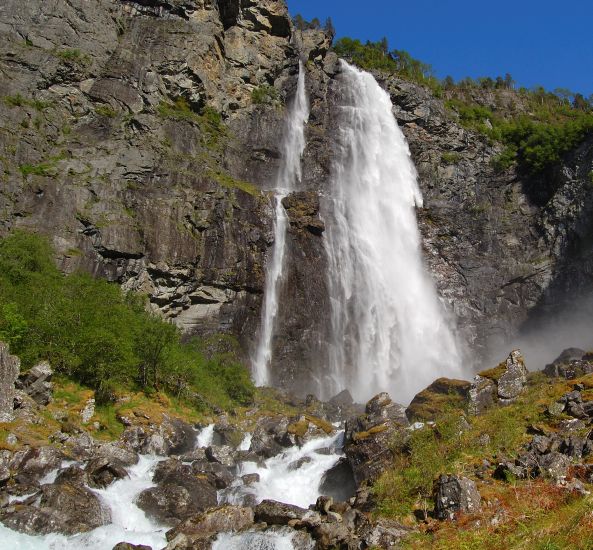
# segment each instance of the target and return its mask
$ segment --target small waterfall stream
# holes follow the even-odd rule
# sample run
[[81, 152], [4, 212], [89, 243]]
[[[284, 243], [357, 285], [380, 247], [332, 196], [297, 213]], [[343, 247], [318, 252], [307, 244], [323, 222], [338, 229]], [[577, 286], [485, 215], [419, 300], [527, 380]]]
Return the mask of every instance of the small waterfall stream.
[[285, 257], [287, 217], [281, 200], [294, 190], [301, 177], [301, 159], [305, 146], [304, 130], [309, 114], [309, 107], [305, 87], [305, 72], [300, 61], [296, 95], [288, 113], [282, 147], [283, 155], [274, 190], [275, 196], [275, 209], [274, 242], [272, 256], [266, 267], [266, 276], [263, 306], [256, 350], [253, 360], [253, 377], [257, 386], [269, 384], [269, 365], [272, 355], [274, 327], [278, 311], [278, 304], [280, 285], [282, 279]]
[[370, 74], [359, 70], [342, 61], [338, 141], [331, 182], [325, 203], [326, 247], [329, 260], [328, 280], [331, 306], [331, 342], [328, 368], [321, 382], [323, 397], [330, 397], [345, 388], [349, 389], [357, 401], [363, 402], [380, 391], [386, 391], [399, 402], [408, 402], [414, 394], [440, 376], [455, 376], [461, 373], [461, 357], [451, 325], [423, 263], [420, 238], [414, 208], [422, 206], [422, 198], [407, 143], [393, 116], [390, 97]]

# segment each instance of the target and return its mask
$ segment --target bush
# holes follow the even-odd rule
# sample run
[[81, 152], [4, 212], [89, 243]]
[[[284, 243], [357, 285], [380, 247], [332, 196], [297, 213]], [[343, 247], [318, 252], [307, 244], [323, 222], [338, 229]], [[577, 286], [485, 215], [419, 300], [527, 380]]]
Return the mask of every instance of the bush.
[[236, 352], [207, 356], [201, 350], [199, 340], [183, 345], [178, 328], [145, 311], [145, 298], [132, 294], [124, 294], [118, 286], [82, 273], [63, 276], [54, 265], [50, 246], [44, 238], [26, 232], [15, 232], [0, 241], [0, 338], [9, 342], [11, 352], [20, 356], [24, 369], [43, 359], [49, 360], [56, 371], [92, 388], [103, 403], [110, 402], [114, 385], [151, 391], [163, 389], [189, 399], [196, 394], [200, 395], [200, 402], [226, 408], [251, 402], [254, 389], [247, 370], [236, 360]]
[[278, 91], [273, 86], [267, 85], [263, 85], [257, 87], [252, 90], [251, 97], [253, 104], [272, 104], [278, 102], [279, 98]]

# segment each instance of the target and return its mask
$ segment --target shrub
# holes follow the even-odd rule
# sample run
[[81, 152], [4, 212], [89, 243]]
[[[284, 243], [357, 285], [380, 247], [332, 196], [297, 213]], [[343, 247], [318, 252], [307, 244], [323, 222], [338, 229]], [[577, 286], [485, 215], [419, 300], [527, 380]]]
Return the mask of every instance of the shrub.
[[15, 232], [0, 241], [0, 322], [0, 338], [9, 341], [11, 352], [20, 356], [24, 369], [43, 359], [49, 360], [57, 372], [94, 389], [102, 403], [110, 402], [115, 385], [152, 391], [162, 389], [188, 399], [200, 395], [199, 403], [226, 408], [251, 402], [254, 389], [246, 369], [237, 361], [235, 352], [208, 356], [202, 352], [199, 340], [184, 345], [177, 327], [145, 311], [145, 298], [132, 294], [124, 294], [118, 286], [82, 273], [63, 276], [53, 264], [50, 245], [44, 238], [29, 233]]
[[252, 90], [251, 97], [253, 104], [272, 104], [278, 102], [279, 98], [278, 91], [273, 86], [267, 85], [263, 85], [257, 87]]

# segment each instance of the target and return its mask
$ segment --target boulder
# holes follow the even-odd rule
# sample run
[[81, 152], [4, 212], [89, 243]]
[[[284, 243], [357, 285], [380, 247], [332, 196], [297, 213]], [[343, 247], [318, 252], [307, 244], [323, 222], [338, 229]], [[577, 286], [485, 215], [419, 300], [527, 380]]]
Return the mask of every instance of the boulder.
[[409, 424], [404, 407], [392, 401], [387, 393], [381, 393], [370, 400], [366, 405], [365, 414], [346, 421], [344, 441], [344, 451], [353, 472], [355, 482], [358, 486], [365, 480], [375, 480], [392, 462], [394, 456], [391, 444], [396, 432], [401, 431]]
[[320, 490], [321, 494], [331, 497], [337, 501], [346, 501], [355, 495], [357, 487], [355, 481], [351, 465], [347, 459], [342, 456], [335, 465], [324, 473], [320, 485]]
[[252, 508], [229, 505], [213, 508], [205, 512], [191, 516], [184, 520], [171, 530], [167, 532], [167, 540], [172, 541], [181, 534], [186, 536], [199, 535], [200, 537], [217, 533], [231, 531], [239, 531], [250, 527], [254, 521], [254, 513]]
[[111, 522], [110, 511], [103, 505], [98, 496], [88, 489], [72, 482], [66, 481], [62, 483], [42, 486], [38, 505], [32, 504], [9, 507], [1, 517], [3, 523], [9, 528], [32, 535], [58, 532], [69, 535], [86, 532]]
[[198, 508], [194, 504], [192, 497], [187, 489], [179, 485], [166, 484], [162, 486], [154, 487], [145, 490], [141, 492], [136, 501], [137, 506], [145, 512], [151, 517], [162, 523], [169, 525], [174, 525], [189, 516], [198, 512]]
[[15, 453], [11, 465], [11, 469], [17, 471], [18, 475], [38, 479], [59, 467], [64, 457], [60, 450], [50, 446], [42, 446], [44, 447], [32, 448]]
[[124, 542], [120, 542], [114, 546], [112, 550], [152, 550], [152, 547], [144, 545], [135, 545], [130, 543]]
[[477, 490], [475, 482], [467, 478], [450, 475], [441, 475], [435, 483], [433, 490], [435, 505], [435, 516], [441, 520], [453, 520], [458, 513], [477, 513], [481, 508], [480, 503], [481, 497]]
[[520, 350], [516, 349], [511, 352], [505, 361], [501, 362], [497, 367], [480, 372], [473, 380], [469, 389], [469, 410], [474, 414], [479, 414], [496, 403], [505, 404], [513, 402], [523, 391], [527, 382], [527, 376], [528, 372], [525, 366], [523, 357]]
[[211, 446], [206, 448], [206, 456], [209, 461], [215, 463], [221, 464], [225, 467], [230, 468], [234, 467], [235, 463], [235, 450], [233, 447], [224, 445], [226, 446]]
[[53, 370], [48, 362], [44, 361], [36, 365], [26, 372], [20, 375], [16, 383], [16, 388], [23, 391], [33, 399], [38, 405], [45, 406], [50, 403], [52, 396], [52, 384], [51, 380], [53, 375]]
[[411, 420], [423, 420], [421, 421], [434, 420], [444, 410], [449, 408], [464, 409], [467, 403], [471, 384], [468, 381], [444, 378], [439, 378], [415, 396], [406, 410], [407, 417]]
[[309, 511], [294, 505], [287, 504], [273, 500], [266, 499], [256, 506], [254, 511], [255, 515], [255, 521], [260, 522], [264, 522], [270, 525], [286, 525], [293, 520], [301, 520], [307, 515]]
[[276, 417], [264, 417], [259, 419], [256, 427], [252, 435], [250, 451], [264, 458], [269, 458], [278, 454], [285, 448], [291, 445], [291, 442], [284, 439], [289, 422], [287, 418], [278, 416]]
[[127, 477], [127, 472], [122, 462], [114, 458], [110, 459], [103, 457], [93, 459], [87, 463], [85, 470], [88, 477], [88, 482], [91, 487], [100, 488], [104, 488], [111, 484], [113, 481]]
[[0, 341], [0, 422], [11, 422], [14, 418], [14, 411], [15, 383], [19, 373], [20, 365], [20, 361], [16, 356], [10, 355], [7, 345]]

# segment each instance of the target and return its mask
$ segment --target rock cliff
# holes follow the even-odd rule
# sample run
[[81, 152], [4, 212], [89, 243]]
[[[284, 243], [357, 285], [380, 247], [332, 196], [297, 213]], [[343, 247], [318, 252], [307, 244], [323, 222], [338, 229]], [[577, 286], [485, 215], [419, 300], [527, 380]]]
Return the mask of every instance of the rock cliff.
[[[290, 222], [287, 269], [274, 347], [273, 382], [303, 392], [314, 390], [315, 373], [323, 368], [328, 306], [323, 228], [323, 196], [330, 176], [335, 118], [332, 114], [340, 91], [340, 69], [329, 38], [322, 31], [295, 31], [283, 0], [112, 0], [55, 2], [6, 0], [0, 8], [0, 210], [0, 233], [24, 227], [50, 235], [63, 271], [85, 270], [147, 294], [153, 307], [189, 332], [229, 332], [238, 335], [248, 356], [259, 324], [266, 259], [272, 244], [273, 205], [269, 192], [279, 163], [284, 107], [293, 95], [299, 59], [305, 61], [311, 108], [303, 166], [302, 191], [285, 200]], [[377, 79], [390, 92], [396, 116], [410, 144], [426, 204], [418, 213], [428, 262], [442, 297], [451, 305], [466, 340], [479, 352], [510, 338], [533, 313], [558, 305], [590, 287], [593, 269], [591, 239], [593, 140], [588, 138], [546, 181], [529, 181], [513, 168], [497, 174], [490, 163], [501, 147], [460, 126], [442, 102], [425, 89], [400, 78], [376, 74]]]

